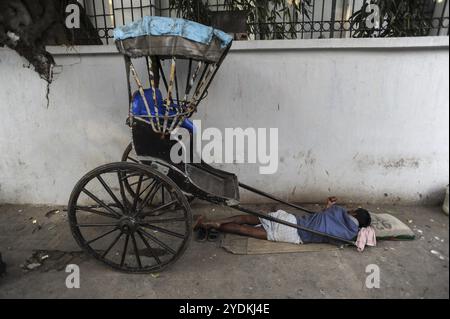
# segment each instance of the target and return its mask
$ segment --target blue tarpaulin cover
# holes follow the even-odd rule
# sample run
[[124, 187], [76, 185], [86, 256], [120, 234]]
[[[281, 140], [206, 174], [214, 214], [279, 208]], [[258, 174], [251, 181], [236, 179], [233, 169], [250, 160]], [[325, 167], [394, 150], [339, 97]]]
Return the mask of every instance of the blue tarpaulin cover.
[[208, 26], [203, 25], [199, 23], [183, 19], [153, 16], [145, 16], [141, 20], [119, 27], [115, 28], [114, 33], [115, 40], [124, 40], [130, 38], [148, 35], [155, 36], [179, 36], [187, 39], [193, 41], [209, 45], [214, 37], [220, 40], [221, 46], [222, 48], [227, 46], [232, 41], [232, 37], [226, 33]]
[[[157, 87], [156, 92], [156, 100], [157, 106], [155, 106], [155, 102], [153, 96], [153, 92], [152, 88], [144, 89], [144, 95], [147, 101], [151, 115], [154, 116], [156, 115], [155, 109], [157, 108], [161, 119], [166, 112], [166, 108], [164, 105], [164, 101], [161, 92]], [[132, 111], [134, 115], [139, 116], [143, 116], [148, 115], [144, 102], [141, 95], [137, 92], [133, 95], [132, 106]], [[186, 118], [182, 122], [181, 126], [187, 129], [192, 132], [195, 130], [192, 121]], [[175, 110], [178, 106], [172, 102], [169, 110], [168, 115], [175, 115]]]

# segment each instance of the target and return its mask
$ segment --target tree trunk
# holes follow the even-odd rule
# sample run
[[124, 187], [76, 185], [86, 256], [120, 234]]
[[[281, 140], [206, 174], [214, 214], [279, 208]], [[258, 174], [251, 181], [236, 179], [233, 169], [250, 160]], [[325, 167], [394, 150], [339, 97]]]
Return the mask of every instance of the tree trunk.
[[42, 78], [50, 82], [52, 78], [52, 74], [51, 70], [54, 63], [54, 59], [45, 49], [45, 45], [66, 45], [89, 44], [102, 44], [95, 29], [92, 25], [83, 8], [80, 7], [80, 29], [69, 30], [65, 26], [65, 20], [66, 16], [65, 9], [68, 4], [75, 4], [79, 6], [78, 2], [74, 0], [0, 0], [0, 46], [7, 46], [13, 49], [26, 58], [35, 68]]

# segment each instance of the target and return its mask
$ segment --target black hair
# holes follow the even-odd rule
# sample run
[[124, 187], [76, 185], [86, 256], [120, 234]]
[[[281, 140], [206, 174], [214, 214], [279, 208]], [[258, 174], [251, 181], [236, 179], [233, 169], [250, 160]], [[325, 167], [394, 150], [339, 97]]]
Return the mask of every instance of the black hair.
[[371, 217], [368, 211], [362, 208], [359, 208], [355, 210], [355, 217], [358, 221], [359, 223], [359, 227], [366, 227], [370, 226], [371, 222]]

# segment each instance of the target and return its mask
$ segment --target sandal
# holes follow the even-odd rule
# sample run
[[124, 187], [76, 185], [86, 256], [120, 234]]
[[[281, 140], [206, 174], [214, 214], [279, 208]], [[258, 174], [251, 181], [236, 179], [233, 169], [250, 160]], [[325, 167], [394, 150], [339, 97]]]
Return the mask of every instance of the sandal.
[[210, 242], [214, 242], [218, 241], [218, 240], [220, 236], [220, 232], [215, 229], [209, 229], [208, 232], [207, 236], [207, 240]]
[[195, 240], [198, 242], [205, 242], [207, 240], [208, 236], [208, 230], [207, 230], [203, 228], [198, 228], [195, 232]]

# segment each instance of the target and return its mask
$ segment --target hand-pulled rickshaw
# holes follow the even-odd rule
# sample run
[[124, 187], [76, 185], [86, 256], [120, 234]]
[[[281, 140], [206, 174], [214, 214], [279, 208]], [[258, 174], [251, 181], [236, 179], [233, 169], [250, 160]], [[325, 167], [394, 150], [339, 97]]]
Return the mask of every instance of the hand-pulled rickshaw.
[[[171, 160], [170, 150], [177, 141], [169, 137], [181, 126], [192, 135], [195, 129], [190, 119], [197, 110], [198, 105], [206, 96], [210, 85], [232, 44], [232, 37], [222, 31], [187, 20], [158, 17], [144, 17], [143, 19], [115, 30], [116, 45], [125, 62], [129, 100], [127, 124], [131, 129], [132, 141], [123, 154], [122, 161], [103, 165], [94, 169], [81, 178], [73, 189], [68, 205], [68, 212], [70, 227], [76, 241], [85, 252], [106, 264], [120, 271], [142, 273], [160, 271], [177, 260], [187, 248], [192, 232], [192, 216], [190, 202], [195, 198], [215, 204], [227, 206], [240, 211], [349, 244], [355, 244], [342, 238], [335, 237], [280, 220], [246, 207], [240, 203], [239, 188], [244, 189], [308, 213], [314, 213], [306, 209], [239, 182], [236, 175], [215, 168], [202, 161], [196, 163], [190, 158], [177, 163]], [[145, 82], [140, 76], [145, 72]]]

